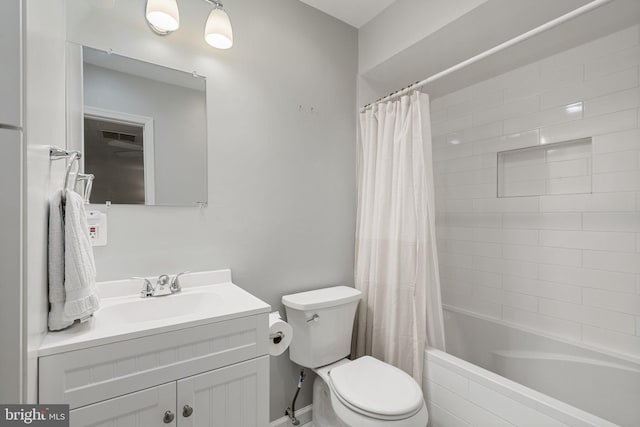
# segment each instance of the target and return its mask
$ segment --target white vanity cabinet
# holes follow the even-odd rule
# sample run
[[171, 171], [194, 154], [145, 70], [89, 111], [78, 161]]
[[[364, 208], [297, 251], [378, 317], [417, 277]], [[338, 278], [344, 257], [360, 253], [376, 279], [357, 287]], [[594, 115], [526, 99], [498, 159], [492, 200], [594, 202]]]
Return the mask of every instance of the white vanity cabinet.
[[234, 426], [249, 427], [259, 427], [268, 425], [267, 402], [264, 397], [268, 395], [268, 355], [262, 357], [148, 389], [70, 411], [71, 426], [150, 427], [172, 426], [183, 427]]
[[41, 404], [66, 403], [70, 405], [71, 427], [106, 426], [138, 427], [173, 426], [265, 427], [269, 425], [268, 402], [269, 390], [268, 313], [254, 315], [196, 326], [39, 357], [39, 400]]

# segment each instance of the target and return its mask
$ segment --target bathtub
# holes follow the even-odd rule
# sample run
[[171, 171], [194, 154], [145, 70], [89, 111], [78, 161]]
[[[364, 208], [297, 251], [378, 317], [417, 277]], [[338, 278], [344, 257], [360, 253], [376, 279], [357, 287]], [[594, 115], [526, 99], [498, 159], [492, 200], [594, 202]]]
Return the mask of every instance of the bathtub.
[[428, 348], [425, 354], [424, 390], [431, 416], [430, 427], [469, 426], [533, 426], [537, 427], [558, 426], [640, 426], [640, 364], [636, 360], [618, 357], [531, 331], [499, 321], [484, 318], [449, 307], [445, 311], [445, 332], [447, 340], [447, 353]]

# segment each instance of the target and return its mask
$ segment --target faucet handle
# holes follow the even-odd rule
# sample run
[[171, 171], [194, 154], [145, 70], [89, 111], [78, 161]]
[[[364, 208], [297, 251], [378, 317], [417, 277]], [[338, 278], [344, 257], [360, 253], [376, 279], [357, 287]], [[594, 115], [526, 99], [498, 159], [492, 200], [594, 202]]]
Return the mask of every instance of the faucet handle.
[[145, 281], [144, 282], [144, 286], [142, 290], [141, 291], [141, 296], [144, 298], [148, 297], [153, 296], [154, 290], [154, 288], [152, 284], [147, 278], [143, 277], [132, 277], [132, 279], [141, 280]]
[[180, 292], [181, 291], [181, 287], [179, 283], [179, 277], [185, 274], [187, 274], [191, 272], [189, 271], [185, 271], [175, 275], [171, 282], [170, 288], [172, 293]]

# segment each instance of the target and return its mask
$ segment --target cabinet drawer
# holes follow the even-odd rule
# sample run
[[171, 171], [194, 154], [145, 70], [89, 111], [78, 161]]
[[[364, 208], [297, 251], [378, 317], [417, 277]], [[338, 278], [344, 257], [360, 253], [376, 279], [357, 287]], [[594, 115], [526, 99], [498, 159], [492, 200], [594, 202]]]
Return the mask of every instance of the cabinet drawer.
[[176, 384], [174, 382], [109, 400], [70, 411], [70, 426], [77, 427], [109, 426], [114, 427], [175, 427], [177, 423], [175, 418], [169, 424], [163, 421], [165, 411], [171, 411], [175, 415]]
[[204, 372], [267, 354], [268, 341], [268, 314], [263, 314], [174, 331], [40, 358], [39, 363], [39, 401], [43, 403], [68, 403], [72, 409]]

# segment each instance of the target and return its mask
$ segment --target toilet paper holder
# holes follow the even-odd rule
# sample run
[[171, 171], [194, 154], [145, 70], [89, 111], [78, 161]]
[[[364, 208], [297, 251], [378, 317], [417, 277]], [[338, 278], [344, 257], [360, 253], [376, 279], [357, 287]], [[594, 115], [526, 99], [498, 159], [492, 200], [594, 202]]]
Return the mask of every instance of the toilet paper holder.
[[269, 335], [269, 339], [275, 343], [275, 344], [279, 344], [285, 336], [283, 332], [279, 331], [275, 333]]

